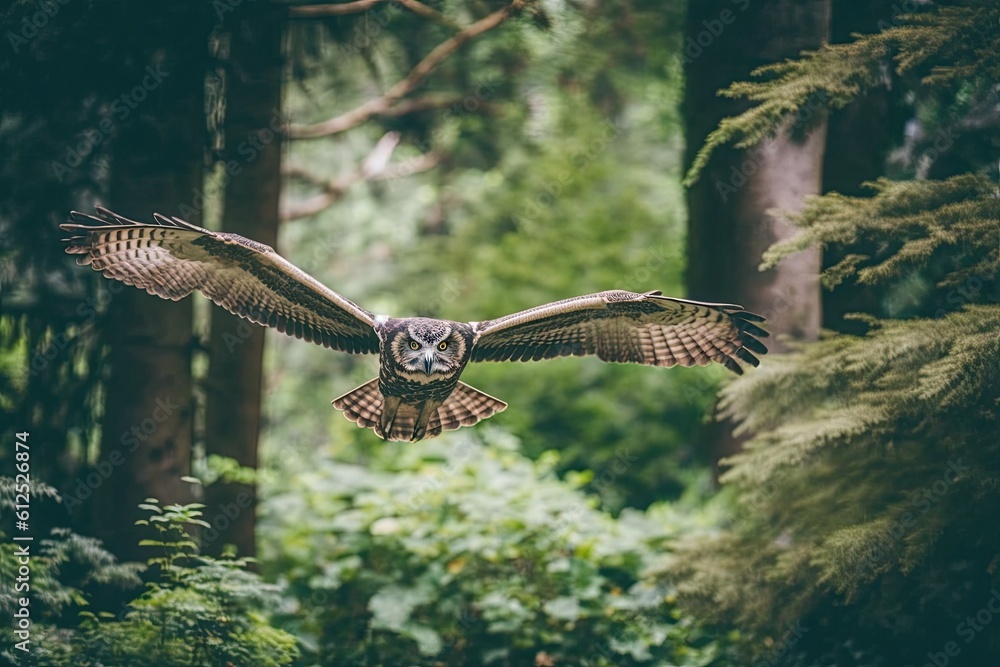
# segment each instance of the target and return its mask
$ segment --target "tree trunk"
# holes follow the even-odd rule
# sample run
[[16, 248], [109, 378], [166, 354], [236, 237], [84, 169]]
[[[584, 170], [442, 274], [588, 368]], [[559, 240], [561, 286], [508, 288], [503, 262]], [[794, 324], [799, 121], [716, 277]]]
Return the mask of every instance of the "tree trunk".
[[[272, 246], [276, 244], [279, 214], [281, 139], [281, 106], [283, 13], [280, 7], [259, 4], [236, 14], [229, 27], [231, 36], [225, 126], [225, 159], [231, 177], [225, 190], [222, 229]], [[235, 459], [240, 465], [257, 468], [264, 328], [237, 318], [216, 307], [211, 317], [210, 363], [206, 392], [206, 452]], [[207, 487], [205, 518], [213, 526], [202, 534], [203, 548], [210, 553], [220, 553], [226, 544], [234, 545], [241, 556], [255, 555], [255, 485], [219, 482]]]
[[[828, 135], [838, 139], [829, 143], [824, 156], [823, 171], [823, 192], [833, 191], [852, 196], [869, 196], [872, 192], [861, 187], [863, 182], [874, 180], [885, 174], [886, 157], [894, 138], [901, 137], [906, 116], [896, 101], [898, 87], [887, 86], [870, 90], [833, 114], [829, 121]], [[885, 291], [880, 286], [860, 285], [846, 281], [834, 289], [823, 291], [823, 327], [839, 331], [860, 334], [868, 328], [864, 323], [845, 319], [845, 314], [861, 312], [877, 313]], [[831, 42], [838, 43], [850, 42], [852, 33], [872, 33], [879, 30], [879, 25], [901, 10], [895, 0], [872, 0], [864, 4], [851, 0], [833, 0]], [[823, 259], [825, 268], [834, 265], [843, 258], [847, 250], [834, 246], [826, 249]]]
[[[98, 490], [95, 523], [111, 551], [124, 560], [145, 560], [150, 549], [137, 546], [138, 532], [133, 522], [143, 514], [135, 506], [149, 496], [165, 504], [192, 502], [192, 487], [179, 478], [190, 473], [194, 403], [192, 392], [192, 299], [171, 302], [116, 283], [111, 288], [109, 343], [110, 378], [107, 384], [102, 435], [102, 458], [116, 467]], [[109, 204], [115, 211], [133, 219], [149, 220], [154, 211], [172, 215], [201, 188], [205, 151], [205, 119], [203, 101], [209, 24], [197, 13], [176, 11], [168, 7], [163, 12], [135, 11], [133, 29], [144, 41], [134, 41], [135, 87], [125, 91], [129, 111], [121, 122], [113, 145]]]
[[[689, 213], [687, 282], [691, 297], [701, 300], [735, 302], [766, 317], [771, 352], [784, 351], [783, 339], [813, 339], [818, 335], [821, 311], [818, 279], [820, 256], [817, 250], [803, 252], [762, 273], [758, 269], [762, 253], [772, 244], [792, 234], [794, 229], [772, 210], [799, 211], [807, 195], [820, 193], [825, 136], [821, 104], [808, 117], [787, 125], [778, 135], [747, 151], [726, 147], [717, 151], [687, 196]], [[769, 0], [757, 3], [740, 0], [708, 0], [690, 3], [685, 39], [686, 93], [683, 112], [688, 143], [685, 163], [689, 165], [710, 131], [725, 117], [735, 115], [749, 107], [746, 101], [717, 97], [716, 92], [737, 80], [747, 80], [752, 69], [819, 47], [827, 38], [829, 26], [829, 0]], [[741, 444], [731, 436], [731, 425], [723, 424], [712, 432], [711, 445], [716, 461], [739, 450]]]

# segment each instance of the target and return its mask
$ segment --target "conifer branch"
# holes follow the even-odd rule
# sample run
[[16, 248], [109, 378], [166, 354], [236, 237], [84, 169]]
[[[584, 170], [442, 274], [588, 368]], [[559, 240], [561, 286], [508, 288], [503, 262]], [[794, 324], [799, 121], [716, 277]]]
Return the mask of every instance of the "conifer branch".
[[997, 195], [997, 185], [986, 177], [965, 174], [942, 181], [892, 181], [884, 178], [866, 185], [876, 192], [874, 197], [850, 197], [835, 193], [811, 198], [802, 212], [790, 218], [801, 230], [795, 236], [774, 245], [764, 254], [761, 270], [772, 268], [785, 257], [810, 247], [824, 247], [835, 244], [881, 249], [877, 254], [853, 252], [823, 272], [824, 286], [833, 287], [850, 278], [860, 284], [872, 285], [907, 276], [918, 267], [930, 265], [934, 256], [946, 251], [963, 259], [962, 264], [937, 276], [937, 286], [945, 287], [962, 283], [970, 276], [994, 278], [1000, 271], [1000, 199]]
[[749, 100], [760, 103], [740, 115], [724, 119], [706, 139], [685, 176], [685, 185], [693, 183], [707, 164], [712, 153], [728, 142], [738, 148], [747, 148], [780, 131], [783, 123], [810, 103], [818, 101], [828, 109], [841, 109], [867, 90], [888, 83], [887, 69], [895, 62], [894, 71], [899, 75], [924, 67], [923, 82], [927, 85], [942, 86], [969, 80], [991, 86], [1000, 76], [1000, 37], [995, 30], [984, 30], [983, 26], [1000, 23], [1000, 9], [989, 2], [975, 2], [969, 7], [939, 7], [934, 12], [894, 17], [896, 25], [880, 22], [881, 33], [856, 36], [853, 42], [825, 46], [817, 51], [803, 53], [801, 58], [764, 66], [751, 73], [753, 81], [734, 83], [719, 93], [724, 96]]

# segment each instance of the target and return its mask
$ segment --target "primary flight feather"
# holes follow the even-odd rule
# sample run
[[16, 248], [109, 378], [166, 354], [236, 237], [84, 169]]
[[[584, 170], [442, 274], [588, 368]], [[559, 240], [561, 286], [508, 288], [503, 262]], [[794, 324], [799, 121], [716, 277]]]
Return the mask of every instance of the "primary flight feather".
[[348, 419], [388, 440], [419, 440], [481, 421], [507, 408], [507, 404], [458, 381], [468, 362], [538, 360], [564, 356], [594, 355], [603, 360], [667, 367], [705, 365], [716, 361], [737, 374], [743, 373], [737, 359], [756, 367], [767, 349], [758, 339], [769, 335], [756, 324], [764, 319], [733, 304], [702, 303], [663, 296], [659, 291], [642, 293], [614, 290], [562, 300], [491, 320], [465, 323], [433, 319], [377, 316], [319, 283], [266, 246], [238, 235], [207, 230], [178, 219], [154, 214], [153, 224], [138, 223], [98, 206], [97, 217], [73, 211], [62, 229], [75, 234], [67, 240], [67, 252], [108, 277], [175, 301], [197, 290], [236, 315], [300, 338], [348, 353], [379, 353], [380, 375], [332, 402]]

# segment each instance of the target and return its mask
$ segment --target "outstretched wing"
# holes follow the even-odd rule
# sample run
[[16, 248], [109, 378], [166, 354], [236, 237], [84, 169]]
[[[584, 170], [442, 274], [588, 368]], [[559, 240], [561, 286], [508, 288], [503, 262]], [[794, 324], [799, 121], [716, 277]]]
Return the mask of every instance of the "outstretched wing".
[[597, 355], [603, 361], [644, 364], [664, 367], [706, 365], [715, 360], [737, 374], [744, 372], [735, 359], [757, 366], [760, 362], [754, 354], [765, 354], [768, 350], [758, 339], [769, 335], [754, 323], [765, 321], [762, 317], [745, 311], [739, 305], [702, 303], [662, 296], [659, 291], [641, 294], [625, 291], [607, 291], [559, 301], [489, 321], [471, 324], [479, 336], [470, 358], [474, 361], [525, 361], [567, 356]]
[[75, 235], [68, 239], [67, 253], [80, 255], [78, 264], [89, 265], [109, 277], [170, 300], [179, 300], [197, 289], [217, 304], [235, 314], [302, 339], [347, 352], [366, 353], [379, 351], [373, 314], [324, 286], [281, 257], [270, 247], [234, 234], [213, 232], [180, 220], [155, 214], [155, 224], [139, 224], [98, 206], [98, 217], [72, 211], [69, 222], [59, 227]]

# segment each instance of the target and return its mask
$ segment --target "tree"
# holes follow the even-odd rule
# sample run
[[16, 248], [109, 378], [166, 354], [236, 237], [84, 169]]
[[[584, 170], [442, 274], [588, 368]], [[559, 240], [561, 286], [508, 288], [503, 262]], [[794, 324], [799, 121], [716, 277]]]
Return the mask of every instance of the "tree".
[[[855, 99], [828, 120], [828, 135], [837, 139], [828, 143], [824, 153], [822, 192], [834, 191], [853, 196], [870, 196], [871, 192], [862, 184], [880, 177], [885, 171], [887, 160], [895, 139], [902, 131], [907, 114], [899, 95], [906, 85], [889, 85], [894, 75], [891, 71], [886, 73], [887, 85], [873, 88]], [[850, 330], [857, 334], [863, 330], [857, 323], [845, 318], [846, 314], [862, 311], [874, 312], [883, 296], [874, 286], [861, 286], [847, 282], [822, 292], [823, 327], [840, 331]], [[849, 42], [853, 33], [871, 31], [885, 16], [892, 16], [894, 4], [889, 0], [873, 0], [859, 7], [857, 2], [834, 0], [831, 15], [831, 43]], [[823, 249], [823, 268], [828, 268], [839, 262], [849, 250], [833, 243]]]
[[[91, 472], [81, 456], [67, 456], [70, 449], [87, 453], [93, 443], [89, 436], [96, 424], [103, 353], [100, 310], [111, 295], [94, 281], [82, 279], [75, 264], [66, 261], [58, 225], [79, 200], [100, 187], [104, 140], [96, 110], [105, 98], [105, 88], [116, 85], [117, 78], [108, 71], [99, 83], [86, 76], [98, 67], [97, 51], [106, 51], [88, 32], [91, 21], [87, 8], [80, 3], [59, 8], [65, 27], [61, 30], [38, 30], [29, 20], [39, 8], [21, 3], [5, 11], [0, 23], [6, 46], [0, 53], [0, 90], [32, 92], [0, 96], [0, 224], [0, 471], [14, 473], [14, 432], [32, 433], [33, 474], [71, 495], [79, 484], [85, 493], [91, 490], [81, 479]], [[41, 498], [32, 515], [39, 528], [65, 521], [67, 506]]]
[[[13, 158], [5, 163], [3, 229], [18, 265], [19, 316], [5, 293], [2, 331], [7, 352], [27, 348], [25, 368], [15, 370], [10, 388], [13, 422], [30, 429], [38, 440], [36, 475], [58, 486], [64, 502], [39, 527], [62, 524], [67, 512], [90, 532], [101, 532], [113, 540], [134, 528], [128, 507], [154, 493], [165, 500], [187, 497], [179, 482], [164, 481], [188, 470], [191, 438], [191, 336], [189, 311], [108, 286], [101, 277], [82, 273], [64, 253], [58, 226], [69, 210], [112, 201], [132, 216], [148, 215], [151, 208], [172, 212], [199, 186], [204, 147], [201, 96], [209, 22], [203, 7], [161, 7], [154, 12], [125, 3], [83, 3], [32, 5], [21, 2], [4, 15], [4, 36], [11, 44], [0, 62], [5, 90], [31, 91], [4, 99], [5, 153]], [[125, 556], [135, 541], [130, 537], [110, 546]], [[98, 447], [98, 423], [104, 435]]]
[[[166, 504], [193, 500], [191, 486], [180, 478], [190, 473], [195, 408], [192, 377], [193, 313], [191, 300], [173, 303], [126, 288], [117, 293], [109, 305], [108, 354], [109, 377], [106, 386], [101, 455], [116, 467], [95, 495], [96, 529], [111, 551], [124, 560], [142, 559], [143, 554], [136, 546], [134, 521], [140, 517], [136, 506], [150, 496]], [[119, 42], [121, 62], [131, 63], [133, 86], [122, 91], [123, 118], [112, 146], [109, 199], [119, 213], [135, 218], [147, 218], [152, 211], [175, 212], [201, 190], [205, 159], [206, 133], [203, 98], [210, 16], [181, 7], [163, 6], [159, 12], [126, 5], [131, 22], [130, 38]], [[201, 215], [193, 215], [191, 221], [198, 225]]]
[[[770, 245], [791, 235], [793, 228], [778, 211], [800, 211], [807, 196], [820, 193], [825, 136], [823, 100], [818, 96], [800, 108], [801, 112], [760, 144], [721, 149], [705, 160], [700, 146], [720, 120], [746, 108], [744, 101], [718, 98], [718, 91], [763, 65], [819, 46], [828, 39], [829, 0], [773, 0], [759, 3], [731, 0], [689, 3], [684, 53], [687, 87], [683, 106], [687, 141], [685, 162], [690, 169], [688, 197], [687, 284], [690, 297], [701, 300], [735, 302], [766, 317], [772, 337], [767, 344], [773, 353], [785, 350], [785, 339], [806, 340], [817, 337], [820, 323], [819, 250], [813, 249], [765, 272], [758, 269], [760, 256]], [[739, 442], [731, 437], [728, 427], [712, 429], [710, 446], [716, 460], [739, 450]]]
[[[282, 112], [283, 57], [282, 42], [285, 14], [282, 7], [261, 3], [231, 15], [226, 29], [229, 36], [229, 58], [227, 63], [224, 149], [221, 166], [228, 180], [224, 192], [222, 230], [250, 238], [273, 247], [277, 246], [283, 136], [286, 124]], [[257, 469], [260, 422], [264, 329], [240, 320], [221, 308], [212, 308], [207, 382], [205, 438], [207, 454], [231, 458], [242, 466]], [[207, 519], [213, 525], [212, 540], [204, 546], [211, 553], [220, 553], [225, 544], [234, 544], [241, 556], [255, 555], [256, 487], [252, 484], [222, 481], [206, 487]]]
[[[687, 606], [719, 622], [737, 623], [748, 632], [748, 651], [777, 664], [945, 664], [987, 665], [1000, 647], [1000, 630], [977, 619], [1000, 585], [995, 564], [1000, 544], [996, 531], [983, 530], [1000, 505], [1000, 450], [995, 437], [1000, 389], [1000, 291], [1000, 219], [994, 161], [942, 138], [966, 132], [974, 144], [992, 141], [997, 123], [995, 79], [1000, 69], [1000, 12], [992, 2], [969, 2], [880, 19], [877, 31], [766, 68], [757, 81], [735, 84], [730, 92], [758, 102], [751, 110], [723, 122], [712, 141], [747, 143], [767, 135], [818, 92], [837, 110], [884, 84], [887, 67], [907, 88], [917, 132], [924, 146], [908, 179], [873, 181], [862, 198], [834, 192], [812, 199], [794, 221], [801, 232], [767, 252], [764, 265], [771, 266], [802, 249], [841, 245], [844, 257], [823, 272], [824, 285], [854, 282], [886, 296], [875, 312], [856, 314], [863, 332], [834, 335], [803, 346], [726, 389], [722, 405], [751, 437], [725, 477], [736, 503], [727, 528], [714, 536], [691, 539], [681, 551], [674, 573]], [[810, 629], [794, 647], [779, 643], [789, 622]], [[930, 178], [942, 161], [964, 173], [945, 178]]]

